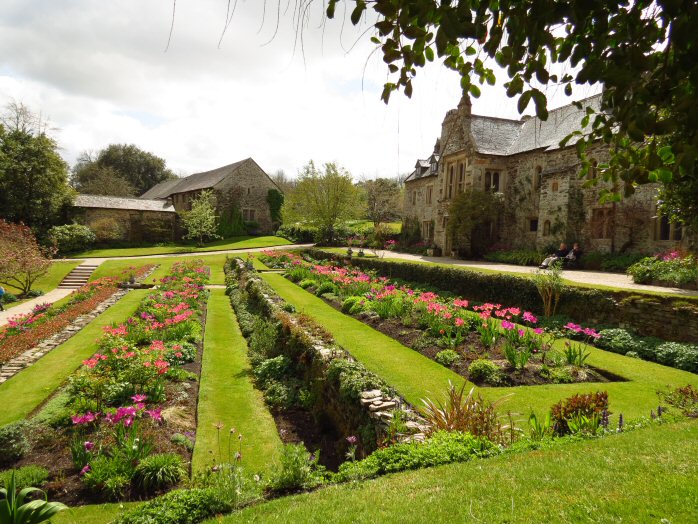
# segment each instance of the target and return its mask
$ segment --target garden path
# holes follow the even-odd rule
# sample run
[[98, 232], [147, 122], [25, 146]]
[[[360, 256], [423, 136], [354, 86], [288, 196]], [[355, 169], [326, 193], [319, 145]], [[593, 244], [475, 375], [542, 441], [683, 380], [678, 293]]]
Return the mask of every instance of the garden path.
[[[561, 275], [565, 280], [596, 286], [604, 286], [630, 290], [655, 292], [688, 296], [698, 296], [698, 291], [669, 287], [635, 284], [629, 275], [597, 271], [579, 270], [564, 270]], [[409, 261], [433, 263], [502, 272], [533, 274], [538, 268], [527, 266], [522, 266], [483, 261], [474, 261], [464, 260], [448, 257], [433, 257], [382, 250], [378, 250], [376, 255], [383, 258], [399, 259]]]
[[15, 316], [26, 314], [32, 311], [37, 304], [52, 303], [57, 301], [65, 297], [74, 291], [73, 289], [56, 288], [45, 294], [22, 303], [13, 307], [0, 312], [0, 326], [7, 324], [10, 319]]

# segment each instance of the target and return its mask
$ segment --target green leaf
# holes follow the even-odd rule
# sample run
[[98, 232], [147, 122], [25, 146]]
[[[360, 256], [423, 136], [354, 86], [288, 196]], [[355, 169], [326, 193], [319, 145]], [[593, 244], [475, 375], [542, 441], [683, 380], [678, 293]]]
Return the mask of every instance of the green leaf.
[[519, 114], [523, 113], [527, 107], [530, 101], [532, 95], [532, 91], [528, 90], [522, 94], [519, 98], [518, 102], [517, 107]]
[[433, 62], [434, 58], [434, 52], [432, 48], [430, 47], [426, 47], [424, 51], [425, 53], [426, 58], [429, 62]]
[[665, 164], [673, 164], [675, 161], [675, 156], [672, 150], [671, 146], [667, 145], [660, 148], [657, 152], [658, 155]]
[[566, 96], [571, 96], [572, 94], [572, 87], [570, 83], [568, 83], [565, 85], [564, 92]]
[[480, 89], [477, 85], [471, 84], [469, 88], [469, 91], [472, 96], [476, 98], [479, 98], [481, 94], [481, 90]]

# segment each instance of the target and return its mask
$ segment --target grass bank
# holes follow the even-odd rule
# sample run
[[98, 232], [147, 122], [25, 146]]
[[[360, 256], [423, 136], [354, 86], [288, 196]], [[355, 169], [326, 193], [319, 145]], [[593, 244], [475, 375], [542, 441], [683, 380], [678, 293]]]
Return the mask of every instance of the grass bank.
[[71, 256], [75, 258], [102, 257], [136, 257], [148, 255], [167, 254], [175, 254], [239, 249], [258, 248], [287, 245], [292, 243], [283, 237], [269, 236], [243, 236], [219, 240], [208, 243], [201, 247], [186, 243], [169, 243], [164, 245], [154, 246], [123, 248], [91, 249]]
[[[337, 342], [368, 368], [394, 386], [406, 400], [417, 406], [421, 405], [420, 399], [427, 397], [440, 398], [447, 387], [449, 380], [459, 386], [464, 380], [461, 376], [355, 319], [336, 310], [322, 300], [289, 281], [279, 274], [263, 273], [262, 277], [273, 287], [280, 296], [311, 317], [333, 334]], [[608, 391], [611, 411], [615, 414], [623, 413], [627, 418], [647, 415], [658, 403], [656, 391], [668, 386], [698, 385], [698, 375], [661, 365], [608, 352], [587, 346], [590, 356], [587, 362], [593, 366], [610, 371], [625, 378], [626, 382], [564, 384], [533, 386], [478, 388], [486, 398], [494, 400], [505, 395], [511, 395], [501, 408], [519, 413], [524, 419], [530, 411], [545, 413], [551, 405], [563, 398], [579, 393], [600, 390]]]
[[282, 498], [249, 508], [223, 519], [224, 523], [262, 522], [267, 523], [392, 523], [396, 524], [470, 522], [476, 523], [587, 522], [693, 522], [698, 511], [698, 426], [693, 420], [683, 423], [652, 427], [625, 434], [555, 446], [549, 450], [504, 455], [495, 458], [390, 475], [371, 481], [330, 487], [313, 493]]
[[242, 447], [243, 463], [247, 472], [265, 470], [277, 458], [281, 445], [274, 421], [264, 404], [262, 394], [253, 387], [250, 378], [251, 369], [247, 356], [247, 344], [241, 333], [227, 297], [222, 289], [213, 289], [211, 293], [208, 305], [198, 408], [197, 435], [193, 458], [193, 470], [199, 470], [211, 464], [212, 460], [219, 460], [218, 453], [219, 449], [217, 424], [223, 424], [220, 433], [220, 446], [223, 460], [227, 460], [227, 446], [230, 427], [237, 429], [233, 441], [233, 453], [237, 450], [238, 436], [242, 434]]
[[[32, 287], [33, 290], [42, 291], [44, 294], [55, 289], [68, 273], [80, 263], [79, 261], [58, 261], [52, 263], [47, 274], [36, 280]], [[6, 292], [18, 295], [21, 291], [13, 286], [4, 284]], [[27, 299], [7, 304], [3, 303], [6, 309], [11, 308], [24, 302]]]
[[102, 327], [124, 319], [132, 313], [145, 295], [145, 291], [132, 291], [91, 322], [71, 338], [7, 381], [0, 385], [0, 417], [0, 425], [24, 418], [49, 397], [81, 363], [95, 352], [95, 341], [102, 333]]

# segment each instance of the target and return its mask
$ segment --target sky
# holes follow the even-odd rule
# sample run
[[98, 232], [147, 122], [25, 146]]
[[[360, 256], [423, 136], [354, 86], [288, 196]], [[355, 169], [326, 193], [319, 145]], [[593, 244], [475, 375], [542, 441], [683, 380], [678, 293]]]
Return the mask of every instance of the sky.
[[[338, 6], [336, 18], [323, 24], [322, 2], [315, 2], [299, 34], [292, 5], [286, 12], [286, 1], [269, 0], [239, 0], [221, 41], [228, 0], [92, 0], [1, 0], [0, 9], [0, 107], [11, 101], [21, 102], [50, 122], [64, 159], [71, 165], [82, 151], [97, 151], [113, 143], [130, 143], [165, 159], [169, 168], [181, 176], [212, 169], [252, 156], [270, 175], [280, 170], [293, 177], [311, 158], [317, 163], [337, 162], [357, 178], [392, 177], [412, 171], [417, 158], [427, 158], [431, 152], [447, 110], [455, 108], [461, 96], [458, 76], [436, 62], [418, 71], [411, 100], [396, 92], [387, 106], [379, 98], [388, 76], [387, 67], [371, 42], [370, 18], [355, 29]], [[473, 113], [519, 119], [514, 101], [505, 97], [500, 76], [497, 87], [485, 89], [481, 98], [473, 101]], [[580, 99], [598, 91], [588, 86], [577, 86], [573, 98]], [[560, 92], [550, 91], [551, 108], [568, 102]]]

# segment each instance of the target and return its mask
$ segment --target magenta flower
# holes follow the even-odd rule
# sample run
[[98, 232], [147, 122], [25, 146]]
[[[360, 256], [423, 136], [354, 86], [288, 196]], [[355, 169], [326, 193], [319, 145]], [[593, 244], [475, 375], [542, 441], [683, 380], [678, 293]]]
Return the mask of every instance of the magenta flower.
[[151, 410], [146, 410], [145, 413], [146, 413], [150, 416], [152, 420], [158, 422], [162, 421], [161, 409], [153, 409]]
[[569, 322], [569, 323], [564, 326], [564, 327], [577, 333], [579, 333], [582, 331], [582, 327], [579, 325]]
[[143, 394], [137, 394], [131, 397], [131, 399], [136, 403], [140, 403], [146, 400], [147, 398], [147, 396]]
[[503, 328], [507, 330], [511, 330], [514, 329], [515, 325], [512, 323], [506, 320], [504, 320], [501, 325], [502, 325]]
[[93, 442], [89, 441], [85, 441], [84, 444], [85, 449], [86, 451], [90, 451], [95, 448], [93, 447], [95, 446]]
[[537, 328], [533, 329], [533, 331], [535, 334], [540, 335], [544, 333], [544, 329], [542, 328]]
[[526, 321], [533, 323], [537, 323], [537, 317], [530, 312], [526, 311], [523, 315], [523, 320]]
[[91, 468], [89, 464], [86, 464], [82, 469], [79, 474], [81, 476], [83, 476], [91, 470]]

